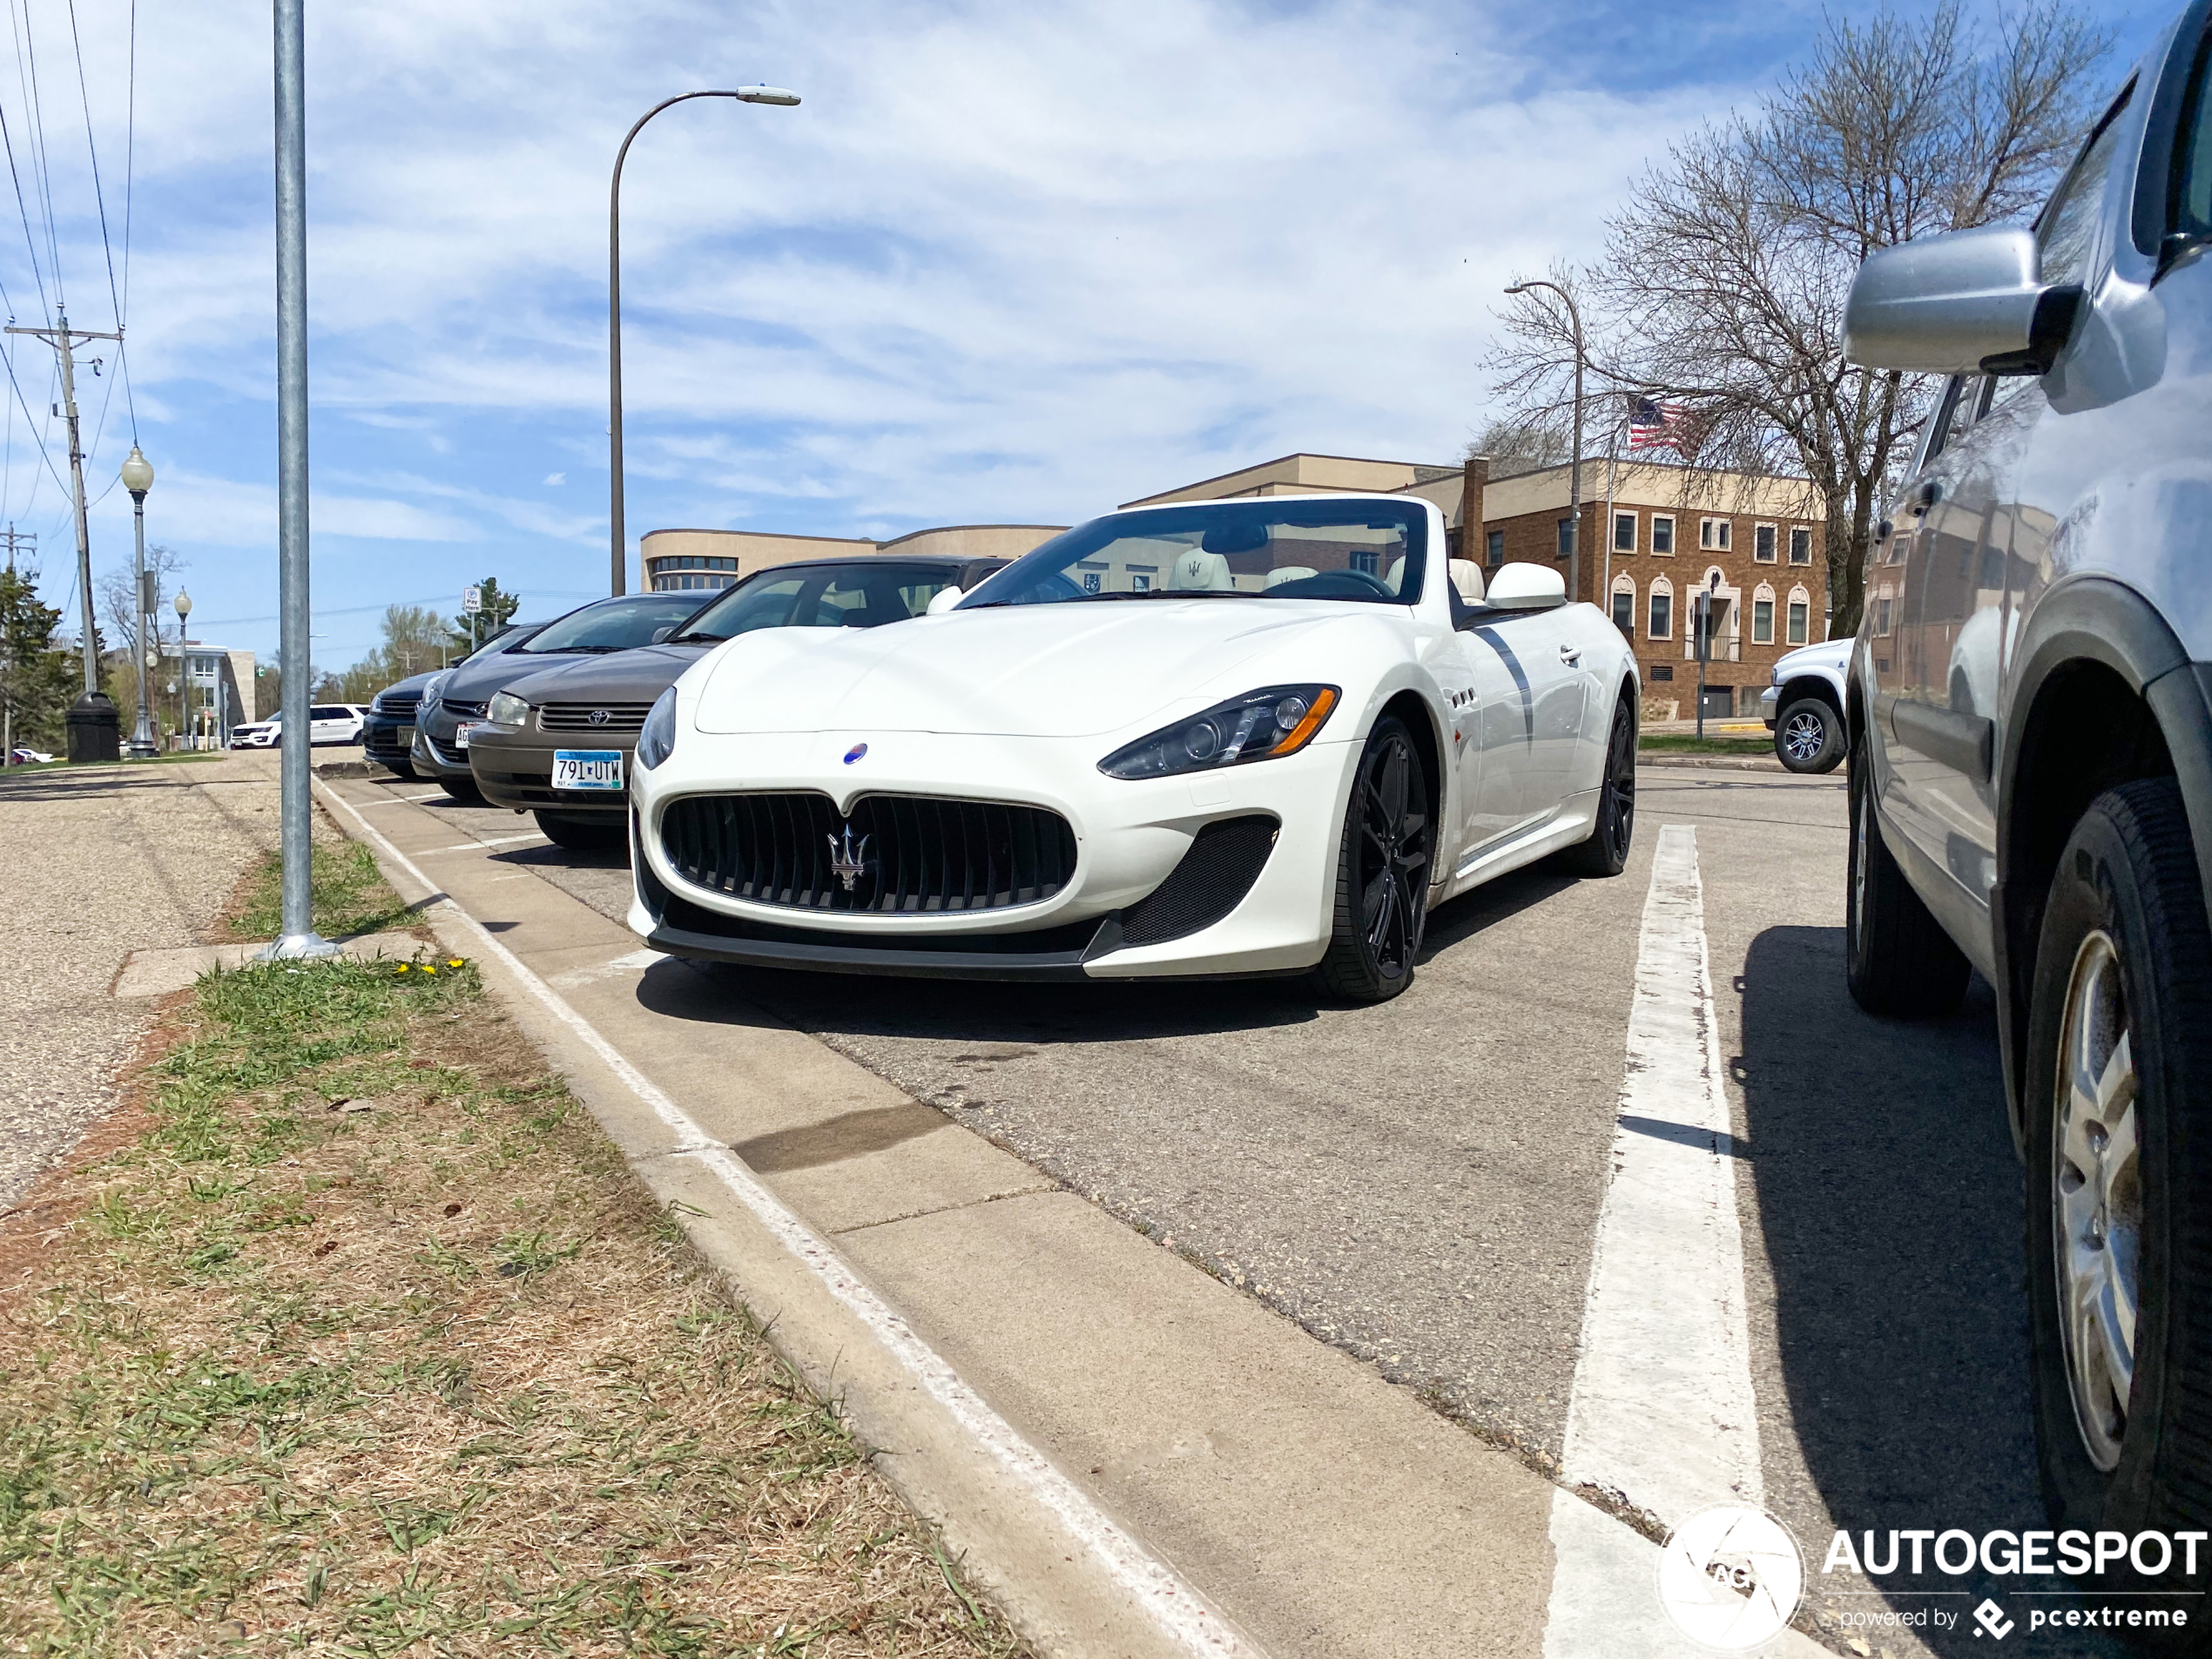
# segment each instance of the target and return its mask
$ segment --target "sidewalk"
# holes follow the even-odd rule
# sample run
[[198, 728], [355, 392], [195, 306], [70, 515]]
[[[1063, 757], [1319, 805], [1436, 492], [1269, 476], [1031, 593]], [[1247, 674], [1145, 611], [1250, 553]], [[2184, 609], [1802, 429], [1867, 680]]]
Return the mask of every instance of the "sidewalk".
[[37, 1171], [59, 1158], [114, 1102], [114, 1078], [150, 1021], [152, 1003], [111, 995], [123, 961], [132, 950], [198, 946], [245, 872], [277, 841], [276, 758], [241, 752], [208, 760], [0, 772], [0, 845], [8, 848], [7, 900], [0, 941], [15, 970], [0, 978], [0, 1210], [17, 1203]]

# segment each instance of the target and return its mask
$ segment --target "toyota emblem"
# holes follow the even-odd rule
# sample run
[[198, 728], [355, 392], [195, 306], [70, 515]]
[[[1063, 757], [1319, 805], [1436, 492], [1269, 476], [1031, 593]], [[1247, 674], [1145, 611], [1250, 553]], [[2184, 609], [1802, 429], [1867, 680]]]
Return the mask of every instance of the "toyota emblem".
[[608, 724], [611, 717], [609, 710], [603, 708], [593, 710], [588, 718], [590, 724], [595, 726], [603, 726]]

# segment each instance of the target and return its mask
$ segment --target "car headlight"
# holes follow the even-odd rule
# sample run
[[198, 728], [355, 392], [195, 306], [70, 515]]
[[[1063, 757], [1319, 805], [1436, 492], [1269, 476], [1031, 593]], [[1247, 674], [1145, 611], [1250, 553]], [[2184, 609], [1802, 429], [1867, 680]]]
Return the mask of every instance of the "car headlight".
[[493, 695], [487, 706], [486, 718], [490, 724], [502, 726], [521, 727], [528, 724], [531, 705], [523, 698], [503, 691]]
[[1340, 698], [1339, 688], [1324, 685], [1293, 685], [1262, 688], [1157, 731], [1111, 753], [1098, 764], [1100, 771], [1113, 778], [1139, 779], [1228, 766], [1293, 754], [1312, 740]]
[[641, 728], [634, 748], [637, 765], [651, 770], [665, 761], [672, 751], [677, 734], [676, 691], [672, 686], [656, 700]]
[[446, 676], [442, 674], [434, 678], [426, 683], [420, 699], [419, 709], [425, 713], [436, 707], [439, 703]]

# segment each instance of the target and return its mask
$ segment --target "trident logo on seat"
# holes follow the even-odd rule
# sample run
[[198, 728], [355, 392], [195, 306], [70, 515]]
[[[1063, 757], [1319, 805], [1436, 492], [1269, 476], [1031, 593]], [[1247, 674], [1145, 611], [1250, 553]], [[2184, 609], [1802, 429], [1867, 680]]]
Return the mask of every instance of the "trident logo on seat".
[[831, 871], [840, 880], [844, 892], [855, 892], [857, 881], [867, 873], [869, 865], [868, 850], [872, 836], [862, 835], [856, 848], [851, 826], [848, 820], [844, 826], [842, 842], [834, 835], [826, 837], [831, 851]]

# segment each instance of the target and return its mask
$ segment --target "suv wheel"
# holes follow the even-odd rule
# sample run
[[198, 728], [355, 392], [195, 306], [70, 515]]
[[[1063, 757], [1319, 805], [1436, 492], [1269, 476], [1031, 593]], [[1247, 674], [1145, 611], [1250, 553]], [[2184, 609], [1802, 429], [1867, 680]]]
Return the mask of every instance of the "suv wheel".
[[1867, 740], [1862, 732], [1854, 745], [1849, 784], [1851, 820], [1847, 884], [1847, 988], [1862, 1009], [1878, 1015], [1925, 1015], [1953, 1013], [1963, 1001], [1970, 970], [1968, 962], [1909, 884], [1885, 843], [1872, 801], [1872, 774]]
[[1775, 742], [1776, 752], [1787, 770], [1798, 773], [1826, 773], [1842, 763], [1847, 750], [1840, 713], [1823, 698], [1807, 697], [1795, 699], [1781, 711], [1776, 724]]
[[2212, 1506], [2212, 1382], [2202, 1359], [2212, 1335], [2212, 1213], [2197, 1199], [2212, 1186], [2212, 939], [2182, 796], [2171, 779], [2134, 781], [2098, 797], [2074, 830], [2054, 880], [2033, 966], [2023, 1109], [2027, 1155], [2027, 1253], [2034, 1406], [2045, 1491], [2061, 1527], [2171, 1531]]

